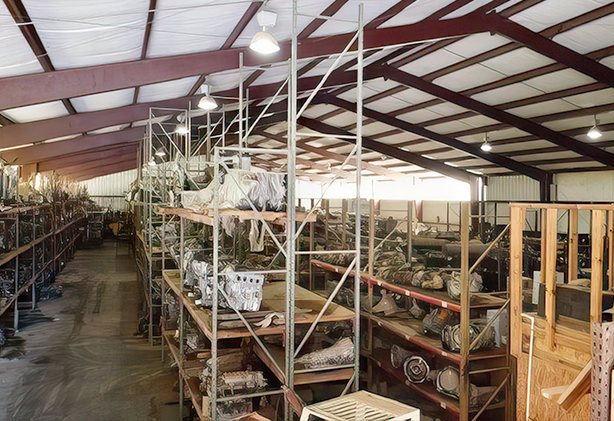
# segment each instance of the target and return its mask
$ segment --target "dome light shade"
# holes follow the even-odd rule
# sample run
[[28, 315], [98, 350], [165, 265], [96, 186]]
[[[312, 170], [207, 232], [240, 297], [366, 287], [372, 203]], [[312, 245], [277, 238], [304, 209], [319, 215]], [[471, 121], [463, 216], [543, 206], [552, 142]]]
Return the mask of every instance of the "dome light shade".
[[480, 147], [482, 151], [488, 152], [492, 150], [492, 145], [490, 143], [486, 142], [484, 142]]
[[178, 124], [175, 129], [175, 133], [182, 135], [184, 135], [188, 134], [188, 129], [186, 125], [184, 124]]
[[596, 114], [594, 117], [594, 124], [590, 129], [587, 134], [589, 138], [595, 140], [601, 137], [602, 133], [598, 126], [599, 122], [596, 117]]
[[205, 110], [212, 110], [217, 109], [218, 105], [215, 99], [208, 94], [205, 94], [200, 100], [198, 104], [198, 107]]
[[279, 44], [275, 38], [269, 33], [263, 30], [255, 34], [249, 46], [250, 49], [261, 54], [271, 54], [276, 52], [280, 50]]
[[592, 127], [587, 134], [591, 139], [597, 139], [601, 137], [602, 135], [602, 134], [598, 127], [596, 125]]

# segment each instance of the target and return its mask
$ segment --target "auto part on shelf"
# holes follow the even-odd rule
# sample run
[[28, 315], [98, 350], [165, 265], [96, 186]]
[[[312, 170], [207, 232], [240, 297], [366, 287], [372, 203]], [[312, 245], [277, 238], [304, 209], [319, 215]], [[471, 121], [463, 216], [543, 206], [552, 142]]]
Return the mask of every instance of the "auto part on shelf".
[[295, 360], [296, 363], [308, 368], [319, 368], [349, 364], [354, 363], [354, 345], [352, 339], [346, 337], [339, 340], [329, 348], [319, 350], [306, 354]]
[[404, 371], [405, 375], [410, 382], [415, 383], [421, 383], [425, 381], [429, 375], [430, 371], [430, 368], [426, 361], [420, 356], [415, 355], [406, 359], [403, 366]]

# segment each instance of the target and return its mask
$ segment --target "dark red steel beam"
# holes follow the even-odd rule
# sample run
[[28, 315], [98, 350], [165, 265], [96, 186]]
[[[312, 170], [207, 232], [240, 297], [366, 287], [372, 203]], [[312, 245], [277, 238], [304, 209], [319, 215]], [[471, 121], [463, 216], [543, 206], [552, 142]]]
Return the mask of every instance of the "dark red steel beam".
[[[500, 17], [495, 14], [489, 14], [488, 17], [493, 23], [493, 27], [499, 33], [515, 41], [523, 44], [529, 48], [541, 54], [591, 77], [596, 80], [610, 86], [614, 86], [614, 70], [577, 52], [561, 45], [541, 35], [531, 31], [525, 27], [512, 21]], [[614, 11], [614, 5], [611, 5]]]
[[[477, 157], [540, 181], [544, 182], [549, 176], [547, 172], [524, 164], [513, 160], [509, 158], [482, 151], [478, 145], [467, 144], [449, 136], [439, 134], [421, 127], [376, 111], [368, 108], [363, 108], [363, 114], [368, 117], [390, 126], [400, 129], [406, 132], [413, 133], [465, 152]], [[326, 96], [322, 98], [324, 103], [332, 104], [351, 112], [356, 112], [356, 104], [337, 97]]]
[[614, 154], [604, 151], [589, 144], [583, 143], [554, 131], [533, 121], [519, 117], [515, 115], [480, 102], [424, 80], [420, 78], [389, 66], [384, 66], [387, 76], [401, 84], [415, 88], [465, 108], [473, 110], [503, 123], [520, 129], [580, 154], [591, 158], [606, 165], [614, 167]]
[[[17, 76], [0, 79], [0, 110], [56, 100], [68, 97], [75, 97], [160, 82], [232, 69], [237, 67], [239, 52], [245, 52], [245, 66], [252, 66], [285, 61], [290, 57], [290, 42], [282, 42], [280, 52], [266, 57], [245, 49], [238, 48], [143, 60], [63, 70], [42, 74], [34, 74]], [[456, 36], [489, 31], [487, 20], [482, 16], [472, 14], [463, 17], [439, 22], [418, 23], [410, 25], [369, 30], [365, 31], [365, 48], [369, 49], [439, 38]], [[350, 33], [302, 40], [299, 50], [299, 58], [309, 58], [340, 53], [354, 35]]]
[[[363, 137], [362, 142], [364, 148], [387, 155], [391, 157], [438, 173], [465, 182], [470, 182], [476, 178], [476, 176], [466, 171], [425, 158], [418, 154], [411, 153], [393, 146], [373, 140], [367, 137]], [[312, 119], [302, 117], [297, 121], [300, 125], [324, 134], [338, 135], [342, 136], [353, 135], [350, 132]], [[354, 143], [351, 139], [344, 139], [345, 142]]]
[[62, 156], [86, 151], [94, 149], [131, 143], [142, 141], [144, 134], [144, 127], [136, 127], [117, 132], [82, 136], [73, 139], [51, 143], [44, 143], [29, 147], [0, 153], [0, 157], [5, 158], [9, 163], [15, 161], [20, 164], [28, 164], [40, 162]]
[[138, 148], [139, 143], [133, 143], [112, 149], [108, 149], [103, 151], [93, 152], [88, 152], [57, 159], [45, 161], [38, 164], [38, 170], [41, 172], [56, 170], [86, 163], [90, 163], [97, 166], [101, 162], [104, 160], [121, 158], [128, 155], [131, 156], [135, 154]]
[[[199, 95], [149, 103], [144, 103], [106, 110], [97, 111], [62, 117], [0, 127], [0, 147], [8, 147], [21, 145], [73, 134], [86, 132], [112, 126], [131, 123], [135, 121], [149, 119], [149, 107], [178, 108], [186, 108], [191, 100], [194, 103], [198, 101]], [[356, 72], [345, 72], [342, 74], [330, 77], [325, 86], [334, 86], [338, 84], [356, 83]], [[277, 84], [250, 87], [250, 95], [254, 98], [265, 98], [274, 95], [274, 90]], [[314, 89], [322, 77], [316, 76], [299, 79], [299, 91]], [[365, 74], [365, 78], [375, 78], [381, 74], [381, 70], [375, 69]], [[221, 93], [225, 96], [231, 96], [236, 89]]]

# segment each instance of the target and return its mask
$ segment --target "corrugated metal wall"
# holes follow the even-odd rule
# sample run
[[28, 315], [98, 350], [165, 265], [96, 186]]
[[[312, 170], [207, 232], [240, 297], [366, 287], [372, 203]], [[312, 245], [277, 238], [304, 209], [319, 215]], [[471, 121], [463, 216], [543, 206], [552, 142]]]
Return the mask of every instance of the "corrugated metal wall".
[[486, 192], [486, 200], [517, 201], [539, 201], [540, 197], [540, 186], [538, 181], [525, 176], [500, 176], [496, 177], [489, 177]]
[[129, 189], [131, 184], [137, 177], [137, 169], [95, 178], [82, 183], [87, 187], [91, 198], [98, 204], [103, 207], [113, 210], [126, 210], [128, 205], [125, 199], [125, 194]]

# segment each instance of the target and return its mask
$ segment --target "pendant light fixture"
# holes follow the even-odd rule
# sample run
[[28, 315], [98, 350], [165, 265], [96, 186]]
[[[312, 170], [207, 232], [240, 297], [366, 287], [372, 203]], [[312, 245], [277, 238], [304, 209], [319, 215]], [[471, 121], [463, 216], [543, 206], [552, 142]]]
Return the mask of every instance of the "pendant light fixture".
[[178, 124], [175, 129], [175, 133], [180, 135], [184, 135], [188, 134], [188, 129], [186, 125], [184, 124]]
[[488, 141], [488, 134], [486, 133], [484, 137], [484, 141], [480, 148], [482, 151], [489, 152], [492, 150], [492, 146]]
[[595, 140], [601, 137], [602, 133], [598, 126], [598, 121], [595, 114], [594, 119], [594, 124], [588, 132], [587, 134], [591, 139]]
[[158, 149], [157, 149], [155, 153], [156, 156], [163, 157], [167, 154], [166, 153], [162, 147]]
[[249, 45], [250, 49], [261, 54], [271, 54], [280, 50], [279, 44], [272, 34], [266, 31], [267, 26], [273, 28], [276, 24], [277, 14], [270, 11], [260, 11], [257, 16], [258, 25], [262, 27], [262, 31], [256, 33]]
[[200, 89], [202, 95], [204, 95], [200, 100], [198, 104], [199, 108], [209, 111], [218, 108], [218, 104], [214, 98], [210, 96], [210, 86], [207, 84], [203, 84]]

